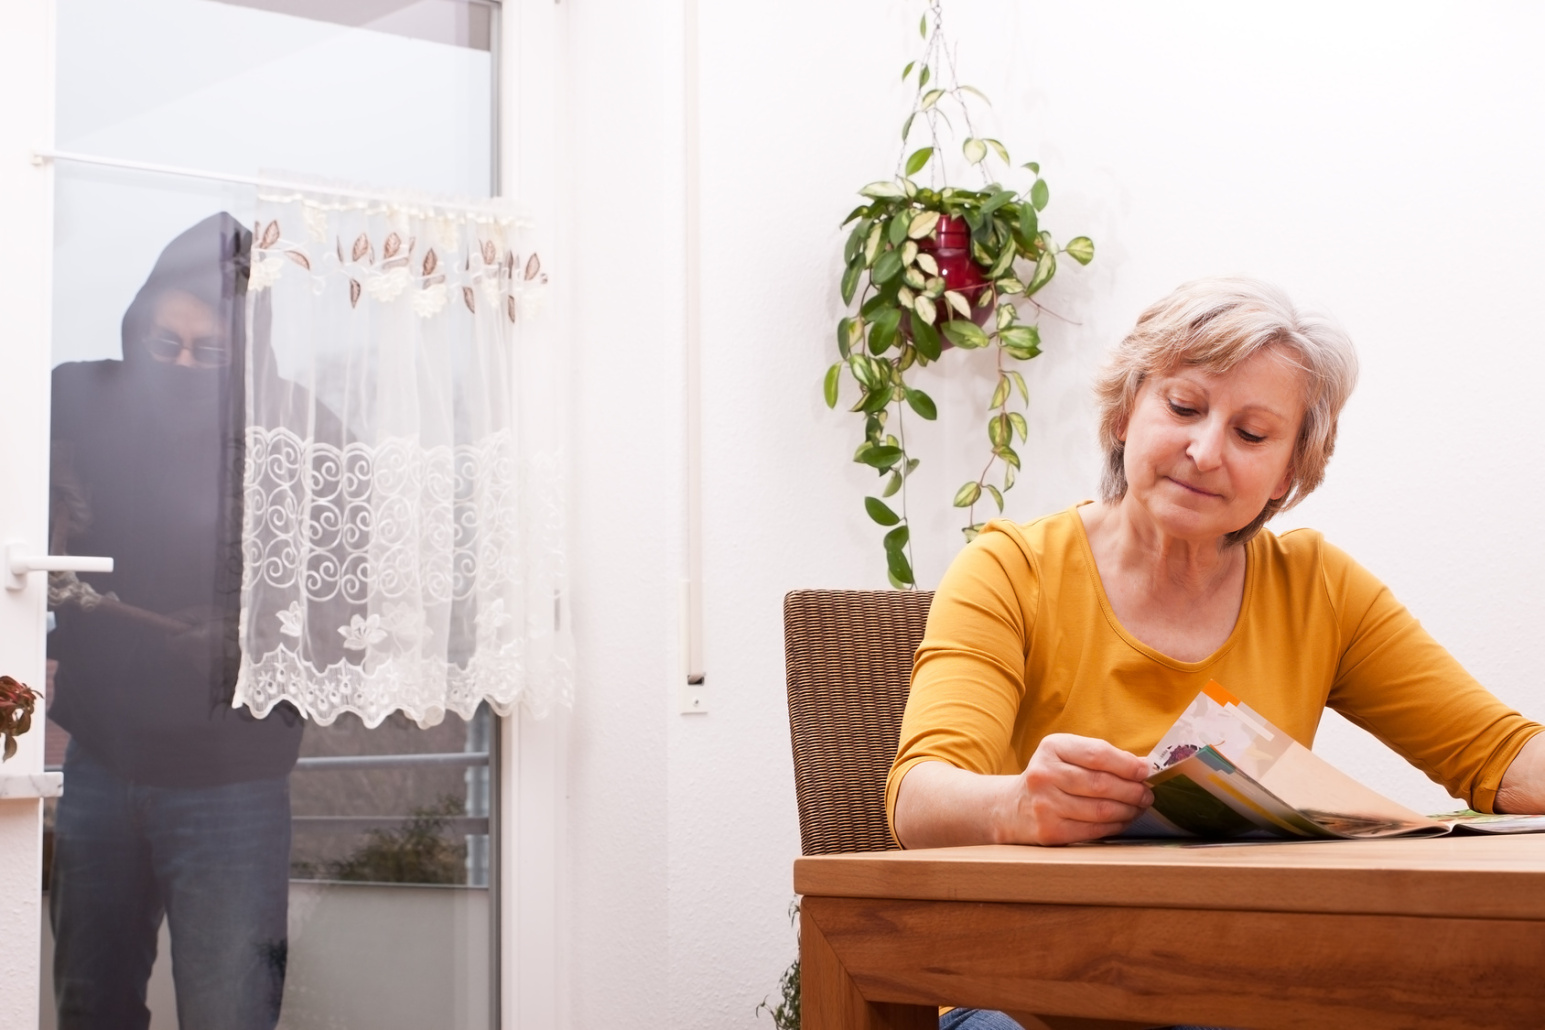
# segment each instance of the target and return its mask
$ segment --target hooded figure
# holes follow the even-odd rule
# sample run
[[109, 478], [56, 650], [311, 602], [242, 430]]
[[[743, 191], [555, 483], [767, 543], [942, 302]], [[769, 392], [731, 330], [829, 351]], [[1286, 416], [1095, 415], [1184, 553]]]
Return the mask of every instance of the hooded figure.
[[[163, 911], [169, 918], [181, 1026], [274, 1027], [283, 987], [290, 831], [287, 777], [298, 755], [302, 721], [285, 705], [261, 720], [230, 705], [238, 659], [246, 341], [244, 308], [252, 237], [230, 215], [219, 213], [193, 226], [168, 244], [122, 320], [122, 359], [62, 364], [53, 377], [54, 550], [113, 557], [114, 573], [81, 578], [119, 605], [58, 605], [48, 653], [58, 662], [49, 716], [72, 734], [57, 822], [50, 904], [56, 937], [55, 980], [60, 1027], [148, 1026], [145, 991]], [[272, 368], [267, 352], [253, 355], [255, 368]]]
[[54, 492], [73, 494], [80, 510], [55, 548], [115, 558], [114, 573], [82, 578], [126, 604], [188, 624], [186, 633], [170, 633], [106, 610], [60, 606], [49, 652], [60, 661], [49, 715], [100, 762], [132, 781], [160, 786], [209, 786], [286, 774], [297, 756], [302, 725], [290, 709], [262, 721], [230, 705], [238, 657], [236, 634], [241, 578], [241, 511], [246, 287], [251, 234], [224, 213], [200, 222], [170, 242], [122, 320], [122, 360], [66, 363], [53, 372]]

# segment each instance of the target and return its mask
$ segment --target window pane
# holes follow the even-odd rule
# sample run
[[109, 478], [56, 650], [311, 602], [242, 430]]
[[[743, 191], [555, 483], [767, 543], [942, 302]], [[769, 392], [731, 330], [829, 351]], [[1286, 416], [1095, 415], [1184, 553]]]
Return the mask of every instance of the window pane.
[[[50, 546], [57, 553], [109, 553], [116, 572], [51, 584], [50, 684], [49, 762], [65, 766], [66, 795], [47, 810], [53, 916], [45, 931], [43, 1027], [57, 1026], [55, 1000], [108, 1007], [95, 1025], [128, 1025], [143, 990], [152, 1026], [206, 1025], [352, 1028], [491, 1027], [495, 721], [487, 712], [424, 729], [394, 717], [371, 729], [349, 716], [322, 728], [281, 710], [259, 722], [229, 707], [233, 577], [240, 579], [240, 376], [246, 326], [219, 241], [237, 238], [252, 221], [257, 192], [248, 186], [60, 161], [56, 167], [54, 462]], [[492, 176], [492, 6], [448, 0], [306, 3], [188, 0], [58, 0], [58, 150], [247, 176], [267, 171], [393, 189], [487, 197]]]

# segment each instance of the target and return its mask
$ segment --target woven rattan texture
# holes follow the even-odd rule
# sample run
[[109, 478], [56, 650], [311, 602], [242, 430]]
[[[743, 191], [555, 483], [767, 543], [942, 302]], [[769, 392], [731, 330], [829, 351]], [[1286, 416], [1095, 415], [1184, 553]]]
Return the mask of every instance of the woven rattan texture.
[[784, 602], [787, 690], [802, 845], [804, 855], [894, 849], [885, 814], [885, 781], [896, 752], [915, 651], [923, 636], [932, 592], [807, 590], [788, 593]]

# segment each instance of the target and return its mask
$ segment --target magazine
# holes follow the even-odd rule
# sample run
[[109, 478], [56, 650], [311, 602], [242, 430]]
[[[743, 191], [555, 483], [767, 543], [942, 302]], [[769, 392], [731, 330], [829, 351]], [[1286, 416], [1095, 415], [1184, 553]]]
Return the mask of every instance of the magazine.
[[1545, 816], [1486, 815], [1472, 812], [1427, 817], [1379, 794], [1333, 767], [1214, 682], [1208, 683], [1147, 757], [1154, 805], [1117, 836], [1124, 838], [1195, 838], [1241, 840], [1367, 839], [1401, 836], [1439, 836], [1452, 833], [1500, 833], [1545, 832]]

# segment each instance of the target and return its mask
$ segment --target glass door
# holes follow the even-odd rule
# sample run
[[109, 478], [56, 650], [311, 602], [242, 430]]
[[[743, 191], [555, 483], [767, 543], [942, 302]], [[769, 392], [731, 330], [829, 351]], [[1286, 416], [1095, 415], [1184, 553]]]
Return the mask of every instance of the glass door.
[[497, 720], [485, 710], [424, 729], [396, 715], [371, 728], [350, 714], [320, 727], [283, 705], [261, 721], [229, 705], [235, 659], [242, 509], [241, 434], [245, 267], [257, 190], [234, 180], [272, 172], [378, 189], [489, 197], [493, 180], [497, 6], [480, 0], [232, 0], [56, 0], [52, 405], [48, 547], [55, 554], [111, 556], [114, 572], [54, 574], [49, 587], [47, 766], [64, 774], [64, 796], [46, 807], [40, 1025], [404, 1030], [493, 1027], [496, 1021]]

